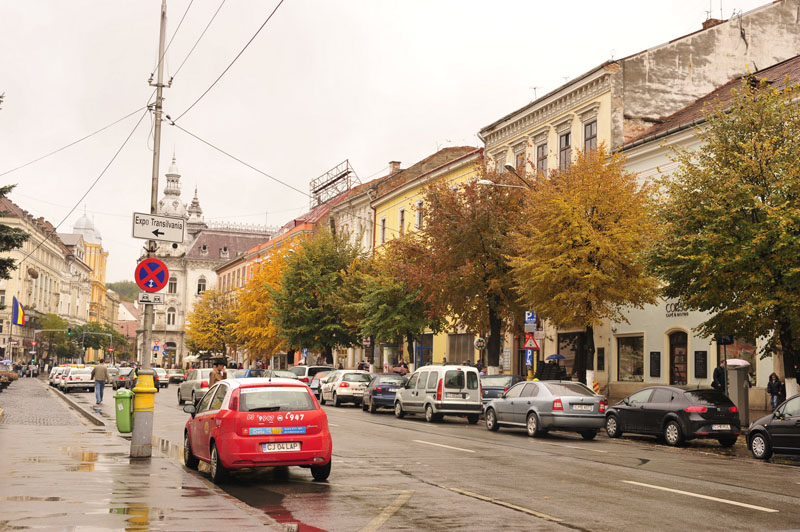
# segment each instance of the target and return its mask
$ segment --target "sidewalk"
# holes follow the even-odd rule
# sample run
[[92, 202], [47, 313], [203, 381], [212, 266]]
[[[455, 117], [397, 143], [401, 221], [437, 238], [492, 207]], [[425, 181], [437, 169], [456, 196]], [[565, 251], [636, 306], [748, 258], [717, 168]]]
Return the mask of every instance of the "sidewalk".
[[190, 472], [154, 449], [154, 456], [148, 460], [130, 460], [129, 442], [118, 436], [115, 429], [92, 424], [72, 410], [39, 379], [20, 379], [0, 394], [0, 408], [5, 412], [0, 424], [0, 452], [3, 456], [0, 486], [0, 530], [26, 528], [45, 530], [107, 531], [112, 530], [190, 530], [194, 531], [245, 530], [284, 530], [273, 521], [230, 496], [200, 476]]

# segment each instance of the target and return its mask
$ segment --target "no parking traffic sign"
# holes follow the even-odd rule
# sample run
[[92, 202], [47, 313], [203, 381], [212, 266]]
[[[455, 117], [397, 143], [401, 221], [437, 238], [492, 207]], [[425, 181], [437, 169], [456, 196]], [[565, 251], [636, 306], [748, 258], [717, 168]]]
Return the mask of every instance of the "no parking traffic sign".
[[165, 287], [168, 281], [169, 276], [167, 266], [160, 260], [153, 258], [147, 258], [139, 263], [135, 270], [135, 280], [138, 286], [143, 290], [147, 292], [155, 292], [159, 291]]

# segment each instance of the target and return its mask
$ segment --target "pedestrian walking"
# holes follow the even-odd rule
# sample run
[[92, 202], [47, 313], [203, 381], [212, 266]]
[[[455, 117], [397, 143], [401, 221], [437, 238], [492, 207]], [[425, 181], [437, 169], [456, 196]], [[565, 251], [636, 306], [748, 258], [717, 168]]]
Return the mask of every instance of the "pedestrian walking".
[[783, 395], [784, 384], [780, 380], [776, 373], [772, 372], [767, 385], [767, 392], [770, 398], [770, 408], [774, 411], [780, 403], [781, 396]]
[[725, 387], [725, 361], [721, 360], [717, 368], [714, 369], [713, 373], [712, 388], [716, 390], [724, 393], [726, 392]]
[[342, 370], [344, 369], [344, 367], [341, 361], [338, 364], [337, 369]]
[[109, 379], [109, 373], [104, 359], [100, 359], [97, 365], [92, 369], [91, 376], [95, 383], [96, 404], [101, 404], [103, 400], [105, 384]]
[[209, 378], [209, 388], [214, 386], [215, 383], [224, 379], [227, 377], [225, 366], [223, 362], [220, 361], [215, 364], [214, 368], [211, 372]]

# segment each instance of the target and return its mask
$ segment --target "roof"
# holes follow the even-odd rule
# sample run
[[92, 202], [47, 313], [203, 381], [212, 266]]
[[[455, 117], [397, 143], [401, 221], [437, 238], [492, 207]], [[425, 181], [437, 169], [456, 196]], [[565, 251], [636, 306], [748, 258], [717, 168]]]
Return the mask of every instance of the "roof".
[[[187, 252], [186, 257], [192, 259], [199, 259], [220, 262], [226, 262], [235, 257], [246, 252], [253, 247], [263, 242], [268, 238], [268, 234], [247, 233], [210, 229], [201, 231], [191, 247]], [[223, 254], [222, 250], [227, 248], [227, 254]]]
[[66, 246], [74, 246], [78, 245], [83, 238], [83, 235], [74, 233], [58, 233], [58, 234], [62, 241]]
[[32, 214], [17, 205], [7, 197], [0, 197], [0, 215], [15, 218], [26, 218], [42, 232], [50, 237], [61, 249], [66, 254], [72, 253], [66, 246], [63, 241], [57, 233], [55, 227], [48, 221], [42, 217], [34, 218]]
[[376, 199], [384, 196], [392, 191], [397, 189], [419, 177], [456, 160], [467, 155], [479, 152], [483, 148], [478, 148], [471, 146], [460, 146], [456, 147], [447, 147], [435, 153], [416, 163], [407, 169], [398, 172], [380, 180], [373, 187], [376, 192]]
[[[743, 77], [736, 77], [709, 93], [669, 116], [660, 118], [658, 123], [628, 142], [624, 147], [630, 147], [634, 144], [640, 144], [685, 129], [689, 126], [705, 123], [705, 109], [710, 105], [721, 105], [725, 108], [729, 107], [733, 100], [732, 90], [737, 89], [741, 84]], [[751, 74], [758, 80], [766, 80], [772, 87], [780, 89], [786, 86], [787, 78], [790, 83], [800, 80], [800, 55]]]
[[120, 301], [120, 305], [124, 306], [127, 311], [131, 313], [132, 317], [133, 315], [137, 322], [140, 316], [140, 310], [132, 302], [124, 301]]

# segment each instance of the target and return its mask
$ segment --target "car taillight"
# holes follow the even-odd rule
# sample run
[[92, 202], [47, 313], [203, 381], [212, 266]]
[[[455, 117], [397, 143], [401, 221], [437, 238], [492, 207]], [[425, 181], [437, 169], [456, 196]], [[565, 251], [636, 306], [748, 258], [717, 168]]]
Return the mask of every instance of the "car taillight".
[[341, 382], [339, 385], [340, 388], [345, 388], [350, 387], [349, 383], [347, 382]]
[[436, 398], [437, 401], [441, 401], [442, 399], [443, 379], [440, 378], [437, 385]]
[[508, 386], [504, 387], [504, 392], [502, 393], [506, 393], [508, 391], [508, 387], [506, 387]]
[[69, 376], [68, 380], [71, 381], [73, 380], [73, 377], [71, 376]]
[[238, 411], [239, 407], [240, 389], [236, 389], [232, 394], [229, 403], [229, 410], [234, 411]]
[[600, 413], [604, 413], [606, 411], [608, 404], [608, 403], [607, 399], [603, 398], [600, 403], [599, 406], [599, 411]]
[[201, 380], [201, 388], [207, 388], [209, 385], [207, 380], [203, 380], [202, 382]]
[[374, 389], [374, 391], [379, 392], [380, 392], [384, 389], [382, 387], [378, 386], [377, 385]]
[[687, 412], [694, 413], [706, 413], [708, 409], [706, 407], [700, 406], [692, 406], [685, 408], [686, 413]]
[[728, 408], [728, 411], [731, 413], [738, 413], [739, 410], [738, 409], [736, 406], [732, 406]]
[[563, 411], [563, 406], [562, 402], [560, 398], [558, 398], [553, 401], [552, 408], [553, 411]]
[[300, 377], [298, 380], [301, 382], [308, 384], [309, 380], [308, 377]]

